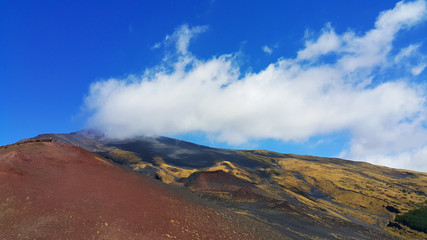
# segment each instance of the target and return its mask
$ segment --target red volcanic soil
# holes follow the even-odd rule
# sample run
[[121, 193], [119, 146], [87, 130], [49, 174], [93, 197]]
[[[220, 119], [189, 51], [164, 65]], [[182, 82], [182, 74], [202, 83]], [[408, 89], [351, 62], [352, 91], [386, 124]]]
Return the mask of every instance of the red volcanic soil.
[[253, 192], [252, 189], [248, 188], [241, 188], [239, 189], [231, 192], [233, 198], [251, 200], [260, 200], [265, 199], [267, 198], [263, 196]]
[[268, 198], [262, 195], [258, 194], [253, 191], [254, 186], [249, 182], [221, 170], [215, 171], [204, 171], [196, 172], [192, 174], [187, 178], [182, 180], [186, 186], [195, 191], [201, 191], [213, 193], [218, 192], [228, 192], [233, 200], [240, 201], [253, 201], [268, 200]]
[[285, 238], [268, 226], [254, 221], [244, 216], [227, 211], [213, 205], [206, 205], [198, 200], [193, 200], [191, 195], [154, 180], [144, 177], [75, 146], [54, 142], [27, 142], [0, 148], [0, 239], [280, 239]]
[[251, 183], [243, 180], [221, 170], [215, 171], [206, 171], [196, 172], [192, 174], [187, 178], [183, 180], [185, 186], [192, 188], [190, 189], [195, 189], [209, 191], [235, 191], [241, 188], [249, 189], [253, 187]]

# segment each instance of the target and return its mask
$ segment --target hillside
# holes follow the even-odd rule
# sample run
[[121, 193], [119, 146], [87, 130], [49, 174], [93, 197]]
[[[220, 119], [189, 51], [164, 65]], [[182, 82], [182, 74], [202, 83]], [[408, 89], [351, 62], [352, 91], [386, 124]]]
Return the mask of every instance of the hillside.
[[0, 147], [0, 239], [262, 239], [288, 239], [268, 226], [244, 216], [232, 212], [219, 206], [196, 199], [189, 193], [136, 173], [76, 146], [45, 139], [39, 139]]
[[165, 183], [189, 190], [201, 197], [241, 215], [249, 217], [257, 222], [265, 224], [287, 236], [296, 239], [311, 239], [315, 237], [329, 239], [427, 239], [427, 234], [409, 228], [393, 220], [398, 213], [404, 213], [416, 208], [427, 200], [427, 173], [387, 168], [366, 163], [338, 159], [277, 153], [259, 150], [251, 151], [241, 151], [211, 148], [179, 140], [162, 137], [144, 137], [121, 140], [107, 139], [99, 132], [88, 130], [78, 132], [69, 134], [44, 134], [36, 138], [52, 138], [53, 140], [77, 145], [144, 175], [160, 180]]

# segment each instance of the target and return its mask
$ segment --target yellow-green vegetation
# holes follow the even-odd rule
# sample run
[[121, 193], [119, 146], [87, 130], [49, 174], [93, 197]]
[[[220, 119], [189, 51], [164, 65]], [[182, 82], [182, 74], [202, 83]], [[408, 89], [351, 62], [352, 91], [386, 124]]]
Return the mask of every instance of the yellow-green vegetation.
[[262, 179], [254, 173], [249, 173], [251, 172], [247, 171], [240, 167], [238, 167], [234, 164], [228, 161], [221, 161], [219, 162], [213, 166], [205, 169], [201, 169], [201, 170], [206, 171], [216, 171], [221, 170], [225, 172], [229, 173], [239, 178], [252, 183], [259, 183]]
[[134, 163], [129, 165], [134, 171], [143, 171], [148, 169], [153, 170], [154, 170], [158, 178], [167, 184], [176, 183], [176, 180], [183, 178], [187, 178], [188, 177], [197, 170], [195, 169], [189, 169], [176, 167], [165, 163], [163, 159], [160, 157], [154, 157], [153, 160], [156, 165], [155, 165], [151, 163], [141, 161], [141, 162]]
[[415, 230], [420, 231], [427, 233], [427, 202], [426, 200], [426, 205], [424, 205], [416, 209], [408, 211], [407, 213], [401, 215], [397, 215], [395, 219], [396, 221], [405, 225]]
[[283, 155], [283, 158], [273, 156], [268, 151], [255, 151], [249, 152], [245, 151], [240, 153], [250, 159], [270, 165], [270, 168], [259, 169], [273, 182], [282, 188], [278, 189], [267, 185], [259, 185], [263, 190], [288, 193], [292, 195], [302, 203], [311, 207], [318, 207], [325, 210], [330, 214], [341, 217], [354, 219], [365, 223], [385, 226], [395, 214], [387, 210], [385, 206], [392, 206], [400, 210], [414, 209], [420, 203], [426, 201], [427, 185], [427, 174], [404, 170], [400, 170], [377, 166], [371, 164], [307, 156], [289, 155]]
[[168, 164], [160, 157], [154, 157], [153, 160], [155, 165], [145, 162], [138, 162], [130, 165], [134, 171], [148, 169], [146, 168], [156, 169], [157, 176], [164, 182], [169, 184], [172, 183], [176, 183], [177, 180], [188, 177], [192, 174], [199, 171], [216, 171], [221, 170], [231, 174], [246, 181], [253, 183], [259, 183], [262, 179], [254, 173], [251, 173], [243, 169], [228, 161], [221, 161], [210, 167], [198, 169], [190, 169], [186, 168], [178, 167]]
[[134, 171], [143, 170], [147, 168], [155, 168], [151, 163], [145, 162], [140, 162], [130, 165]]
[[254, 217], [254, 215], [245, 211], [233, 211], [236, 213], [242, 215]]
[[116, 148], [109, 148], [108, 150], [109, 152], [108, 153], [109, 157], [113, 158], [116, 162], [118, 162], [122, 164], [132, 164], [137, 163], [142, 161], [142, 159], [133, 152], [123, 150]]
[[157, 169], [159, 169], [157, 173], [163, 182], [168, 183], [175, 183], [177, 179], [185, 178], [189, 177], [191, 174], [197, 171], [196, 169], [189, 169], [177, 167], [171, 165], [166, 163], [165, 162], [161, 157], [154, 157], [153, 159], [156, 164], [158, 165]]
[[[235, 151], [240, 155], [262, 167], [241, 166], [231, 161], [218, 160], [211, 166], [200, 168], [185, 168], [172, 165], [160, 157], [153, 157], [151, 163], [144, 161], [133, 152], [125, 151], [115, 148], [109, 148], [108, 153], [114, 160], [126, 164], [136, 171], [147, 171], [154, 172], [159, 179], [165, 183], [182, 185], [179, 179], [187, 178], [193, 173], [203, 171], [216, 171], [221, 170], [241, 179], [254, 184], [269, 199], [280, 199], [284, 196], [290, 197], [314, 211], [307, 215], [315, 221], [319, 221], [323, 218], [314, 212], [319, 212], [345, 221], [358, 222], [379, 226], [401, 237], [425, 238], [427, 235], [409, 230], [401, 230], [386, 226], [391, 219], [392, 221], [397, 214], [387, 209], [397, 209], [402, 212], [410, 212], [406, 216], [414, 217], [410, 210], [414, 209], [426, 200], [427, 188], [427, 174], [404, 170], [393, 169], [360, 162], [354, 162], [337, 159], [323, 158], [310, 156], [288, 155], [261, 150], [253, 151]], [[226, 199], [231, 197], [228, 192], [215, 192], [218, 198]]]

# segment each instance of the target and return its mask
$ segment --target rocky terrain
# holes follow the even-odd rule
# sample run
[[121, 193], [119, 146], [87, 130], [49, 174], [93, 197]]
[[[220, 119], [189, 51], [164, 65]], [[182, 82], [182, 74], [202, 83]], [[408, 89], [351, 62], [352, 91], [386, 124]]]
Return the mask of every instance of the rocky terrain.
[[[276, 153], [262, 150], [243, 151], [212, 148], [165, 137], [143, 137], [120, 140], [107, 138], [101, 133], [92, 129], [68, 134], [44, 134], [23, 143], [0, 148], [0, 178], [7, 176], [11, 185], [1, 185], [0, 200], [1, 212], [10, 212], [0, 216], [0, 232], [9, 229], [7, 234], [23, 234], [26, 230], [35, 236], [37, 225], [25, 224], [24, 216], [35, 216], [32, 224], [40, 223], [41, 229], [44, 222], [36, 219], [42, 215], [40, 206], [27, 205], [27, 196], [32, 199], [38, 196], [43, 204], [52, 201], [56, 203], [45, 205], [44, 211], [51, 212], [57, 202], [69, 202], [59, 207], [64, 214], [47, 222], [45, 226], [65, 224], [63, 217], [68, 214], [79, 220], [69, 225], [82, 230], [78, 232], [102, 239], [97, 234], [125, 234], [128, 238], [144, 236], [150, 239], [176, 237], [180, 239], [228, 239], [356, 239], [427, 239], [427, 234], [395, 221], [395, 217], [422, 206], [427, 201], [427, 173], [387, 168], [366, 163], [339, 159]], [[95, 163], [107, 166], [123, 176], [123, 180], [115, 180], [99, 169], [90, 167]], [[49, 166], [44, 172], [56, 171], [55, 178], [45, 179], [45, 175], [31, 175], [34, 169], [42, 169]], [[13, 151], [21, 152], [25, 146], [27, 155], [16, 158], [14, 168], [3, 164], [12, 162]], [[26, 182], [10, 180], [19, 175], [24, 168], [32, 178]], [[42, 167], [22, 168], [28, 164], [25, 159], [32, 159], [33, 165], [42, 160]], [[82, 162], [82, 157], [67, 152], [80, 152], [93, 161]], [[52, 185], [49, 191], [43, 190], [41, 182]], [[110, 220], [97, 220], [96, 215], [105, 211], [105, 215], [99, 215]], [[23, 225], [13, 225], [9, 219], [14, 218]], [[29, 189], [18, 194], [12, 191], [18, 188]], [[70, 166], [80, 166], [73, 172], [67, 170]], [[81, 225], [86, 221], [93, 221], [94, 225]], [[86, 208], [85, 212], [93, 214], [86, 218], [82, 211]], [[82, 204], [89, 197], [91, 204]], [[50, 200], [52, 195], [64, 196]], [[46, 139], [53, 142], [34, 142]], [[80, 206], [80, 211], [74, 210], [75, 206]], [[167, 209], [176, 205], [176, 209]]]
[[167, 239], [259, 239], [263, 238], [274, 239], [286, 238], [270, 227], [264, 224], [215, 205], [211, 205], [198, 201], [186, 192], [134, 172], [76, 146], [47, 140], [29, 141], [0, 148], [0, 239]]

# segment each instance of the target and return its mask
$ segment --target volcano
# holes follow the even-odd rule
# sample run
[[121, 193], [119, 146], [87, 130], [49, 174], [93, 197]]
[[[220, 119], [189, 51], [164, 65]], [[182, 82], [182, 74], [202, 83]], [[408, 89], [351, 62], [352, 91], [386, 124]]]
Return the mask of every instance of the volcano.
[[249, 239], [427, 239], [422, 220], [413, 224], [401, 221], [420, 217], [427, 202], [427, 173], [389, 168], [366, 163], [334, 158], [289, 154], [260, 150], [236, 150], [213, 148], [171, 138], [142, 136], [126, 139], [112, 139], [95, 130], [84, 130], [67, 134], [44, 134], [9, 145], [0, 147], [0, 236], [6, 239]]
[[283, 235], [266, 225], [216, 205], [205, 203], [190, 193], [148, 177], [144, 176], [79, 147], [46, 139], [38, 139], [1, 147], [0, 152], [0, 233], [1, 239], [287, 239]]

